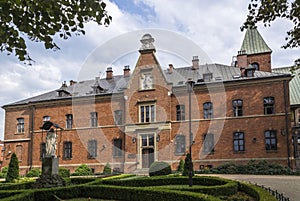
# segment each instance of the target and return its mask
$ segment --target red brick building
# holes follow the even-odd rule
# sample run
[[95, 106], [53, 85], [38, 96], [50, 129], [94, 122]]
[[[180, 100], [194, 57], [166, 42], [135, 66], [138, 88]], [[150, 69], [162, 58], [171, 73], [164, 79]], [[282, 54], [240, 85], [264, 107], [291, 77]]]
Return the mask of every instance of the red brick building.
[[[46, 120], [60, 125], [56, 130], [57, 136], [57, 143], [56, 154], [59, 158], [59, 166], [68, 168], [72, 171], [81, 164], [86, 164], [98, 172], [102, 172], [104, 166], [109, 163], [115, 171], [128, 172], [142, 171], [148, 168], [153, 161], [166, 161], [176, 170], [180, 159], [184, 159], [192, 140], [192, 156], [195, 170], [207, 167], [214, 167], [227, 162], [245, 163], [251, 160], [264, 160], [294, 167], [293, 153], [291, 143], [291, 134], [289, 88], [290, 74], [272, 73], [270, 60], [271, 50], [265, 51], [265, 44], [258, 32], [249, 37], [255, 38], [254, 45], [258, 45], [258, 51], [247, 54], [247, 49], [252, 48], [252, 45], [242, 45], [243, 56], [238, 58], [237, 67], [215, 64], [200, 65], [199, 58], [194, 56], [190, 66], [174, 68], [172, 64], [164, 71], [155, 55], [154, 40], [150, 34], [145, 34], [141, 40], [142, 46], [139, 51], [140, 55], [132, 73], [129, 66], [124, 66], [124, 75], [113, 75], [113, 68], [107, 67], [106, 77], [76, 82], [72, 81], [68, 84], [64, 83], [59, 89], [31, 98], [3, 106], [5, 110], [4, 165], [8, 165], [10, 154], [15, 151], [20, 161], [20, 168], [24, 174], [29, 168], [41, 167], [41, 160], [45, 152], [45, 140], [46, 132], [40, 128]], [[194, 85], [191, 95], [191, 122], [193, 139], [189, 139], [189, 95], [186, 84], [188, 80], [193, 81]], [[249, 68], [248, 64], [255, 64]]]

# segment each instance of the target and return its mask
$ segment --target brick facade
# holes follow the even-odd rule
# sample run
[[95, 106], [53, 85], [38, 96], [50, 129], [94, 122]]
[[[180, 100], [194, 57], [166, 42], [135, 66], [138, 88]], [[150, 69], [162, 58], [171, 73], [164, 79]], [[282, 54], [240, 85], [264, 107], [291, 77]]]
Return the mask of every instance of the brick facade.
[[[5, 112], [5, 140], [4, 165], [8, 165], [11, 153], [21, 148], [23, 152], [19, 152], [21, 174], [25, 173], [31, 168], [41, 167], [41, 144], [45, 142], [47, 133], [40, 128], [43, 124], [43, 116], [50, 116], [50, 121], [58, 124], [61, 128], [56, 129], [57, 137], [57, 145], [56, 154], [59, 159], [59, 166], [68, 168], [72, 172], [81, 164], [87, 164], [96, 172], [102, 172], [104, 167], [108, 162], [116, 171], [127, 172], [133, 172], [140, 169], [148, 168], [152, 161], [165, 161], [172, 165], [173, 170], [177, 168], [180, 159], [184, 159], [189, 149], [188, 120], [188, 95], [185, 83], [175, 84], [166, 78], [172, 76], [176, 69], [165, 73], [160, 66], [155, 56], [155, 49], [141, 49], [137, 64], [128, 81], [127, 87], [118, 93], [99, 94], [73, 98], [68, 96], [64, 98], [15, 104], [4, 106]], [[294, 165], [291, 157], [292, 147], [286, 147], [291, 141], [291, 136], [280, 134], [284, 131], [290, 131], [289, 108], [289, 98], [287, 89], [290, 76], [282, 75], [274, 75], [270, 73], [263, 77], [244, 79], [244, 78], [221, 82], [210, 82], [196, 81], [192, 95], [192, 109], [191, 114], [193, 139], [192, 154], [195, 171], [206, 167], [214, 167], [227, 162], [245, 163], [251, 160], [264, 160], [288, 166], [288, 160]], [[234, 151], [234, 132], [245, 134], [242, 143], [244, 150]], [[271, 150], [266, 150], [266, 131], [274, 131], [276, 143]], [[267, 96], [274, 98], [273, 114], [264, 114], [264, 100]], [[242, 116], [234, 116], [232, 101], [237, 99], [243, 100]], [[205, 120], [203, 103], [212, 102], [213, 106], [213, 117]], [[89, 157], [89, 148], [88, 143], [92, 140], [97, 141], [96, 153], [94, 157]], [[71, 142], [72, 158], [65, 158], [64, 142]], [[24, 132], [17, 133], [17, 118], [24, 118]], [[177, 105], [184, 105], [184, 119], [178, 120], [177, 116], [178, 110]], [[73, 121], [72, 128], [66, 128], [66, 114], [73, 114]], [[97, 112], [97, 126], [91, 128], [91, 112]], [[121, 123], [116, 123], [115, 111], [122, 111]], [[178, 145], [177, 136], [182, 136], [185, 140], [183, 144], [183, 148]], [[203, 140], [210, 133], [213, 137], [212, 141]], [[114, 142], [120, 142], [121, 151], [114, 146]], [[191, 75], [195, 74], [196, 70], [191, 67], [188, 71]], [[211, 146], [214, 148], [207, 153], [205, 146]], [[73, 83], [72, 86], [80, 86], [81, 83]], [[128, 77], [128, 69], [124, 77]], [[111, 77], [112, 82], [117, 78]], [[146, 81], [149, 77], [150, 81]]]

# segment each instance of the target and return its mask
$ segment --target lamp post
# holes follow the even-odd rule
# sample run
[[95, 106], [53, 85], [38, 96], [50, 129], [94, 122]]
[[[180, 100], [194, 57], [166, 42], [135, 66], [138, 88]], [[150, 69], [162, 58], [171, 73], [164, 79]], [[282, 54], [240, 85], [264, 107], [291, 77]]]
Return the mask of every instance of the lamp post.
[[189, 146], [189, 154], [190, 159], [189, 166], [189, 186], [192, 187], [193, 183], [192, 179], [193, 175], [193, 171], [192, 156], [192, 152], [193, 136], [191, 126], [191, 94], [193, 90], [194, 84], [195, 83], [191, 78], [189, 79], [188, 79], [186, 83], [187, 89], [189, 96], [189, 137], [190, 141]]

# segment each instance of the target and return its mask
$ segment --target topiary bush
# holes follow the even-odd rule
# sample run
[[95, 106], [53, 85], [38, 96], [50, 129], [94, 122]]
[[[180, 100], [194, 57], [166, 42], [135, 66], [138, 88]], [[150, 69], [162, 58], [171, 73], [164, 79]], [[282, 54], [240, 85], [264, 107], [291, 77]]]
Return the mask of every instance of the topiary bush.
[[[188, 176], [189, 175], [189, 171], [190, 159], [190, 154], [189, 153], [187, 154], [186, 155], [184, 166], [184, 169], [182, 175], [184, 176]], [[192, 166], [192, 175], [194, 175], [193, 166], [193, 164], [191, 164]]]
[[153, 176], [166, 175], [171, 174], [171, 167], [168, 163], [164, 162], [157, 162], [159, 161], [152, 163], [149, 169], [149, 176]]
[[111, 167], [109, 163], [107, 163], [104, 168], [103, 170], [103, 174], [107, 175], [112, 173]]
[[10, 162], [8, 167], [8, 171], [6, 177], [6, 182], [12, 182], [17, 179], [19, 178], [19, 162], [17, 157], [15, 153], [13, 153], [11, 157]]
[[70, 176], [70, 170], [66, 168], [59, 168], [59, 176], [61, 176], [63, 178], [69, 178]]
[[85, 164], [81, 164], [78, 168], [76, 168], [74, 173], [71, 175], [76, 176], [83, 176], [92, 175], [92, 169], [90, 168]]
[[32, 169], [24, 176], [29, 177], [39, 177], [41, 174], [41, 169], [40, 169], [34, 168], [36, 169]]
[[184, 160], [181, 159], [178, 166], [177, 171], [182, 172], [184, 171]]
[[1, 170], [0, 174], [0, 178], [6, 178], [7, 173], [8, 169], [8, 167], [3, 167]]

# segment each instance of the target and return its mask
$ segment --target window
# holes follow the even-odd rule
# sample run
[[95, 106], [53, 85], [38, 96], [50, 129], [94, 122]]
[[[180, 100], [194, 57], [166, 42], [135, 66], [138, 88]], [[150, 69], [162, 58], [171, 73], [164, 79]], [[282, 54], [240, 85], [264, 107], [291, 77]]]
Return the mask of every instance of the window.
[[41, 143], [40, 146], [40, 157], [41, 159], [45, 157], [46, 153], [46, 144], [45, 143]]
[[253, 68], [254, 66], [255, 70], [257, 70], [258, 72], [259, 68], [259, 64], [255, 62], [251, 64]]
[[17, 125], [17, 132], [20, 133], [24, 133], [24, 118], [18, 118], [17, 121], [18, 122]]
[[177, 135], [175, 138], [175, 154], [180, 154], [180, 155], [184, 154], [186, 150], [185, 137], [184, 135]]
[[213, 118], [213, 103], [211, 102], [207, 102], [203, 104], [204, 118], [205, 119], [209, 119]]
[[234, 100], [232, 102], [233, 110], [233, 114], [235, 117], [239, 116], [243, 116], [243, 100], [239, 99]]
[[90, 116], [91, 127], [97, 127], [98, 125], [98, 117], [97, 112], [92, 112], [91, 111]]
[[265, 131], [265, 140], [266, 150], [277, 150], [277, 142], [276, 131], [272, 130], [269, 130]]
[[73, 115], [71, 114], [67, 114], [66, 117], [66, 128], [71, 129], [73, 125]]
[[88, 158], [96, 158], [97, 156], [97, 141], [95, 140], [89, 140], [88, 143]]
[[113, 142], [113, 157], [121, 157], [122, 155], [122, 139], [114, 139]]
[[68, 141], [66, 141], [65, 143], [64, 141], [63, 148], [63, 159], [72, 159], [72, 142]]
[[214, 152], [214, 135], [212, 134], [206, 134], [202, 137], [204, 137], [204, 142], [203, 146], [204, 144], [203, 150], [205, 153], [209, 153]]
[[16, 155], [19, 161], [23, 161], [22, 160], [23, 153], [22, 155], [23, 152], [23, 148], [22, 145], [17, 145], [16, 148]]
[[154, 146], [154, 135], [152, 134], [148, 135], [142, 135], [142, 140], [141, 138], [142, 142], [142, 147], [150, 147]]
[[114, 111], [114, 117], [115, 125], [122, 125], [123, 123], [122, 119], [123, 113], [123, 111], [121, 110], [118, 110]]
[[148, 105], [140, 105], [140, 122], [143, 123], [150, 122], [154, 122], [155, 120], [155, 106], [154, 104], [150, 104]]
[[44, 116], [43, 118], [43, 122], [51, 121], [50, 120], [50, 116]]
[[176, 120], [179, 121], [185, 120], [185, 105], [177, 105], [176, 108]]
[[244, 133], [242, 132], [236, 132], [232, 135], [234, 135], [233, 138], [234, 151], [237, 152], [245, 151], [245, 144]]
[[264, 114], [273, 114], [275, 113], [274, 108], [274, 97], [265, 97], [263, 101], [264, 103]]

